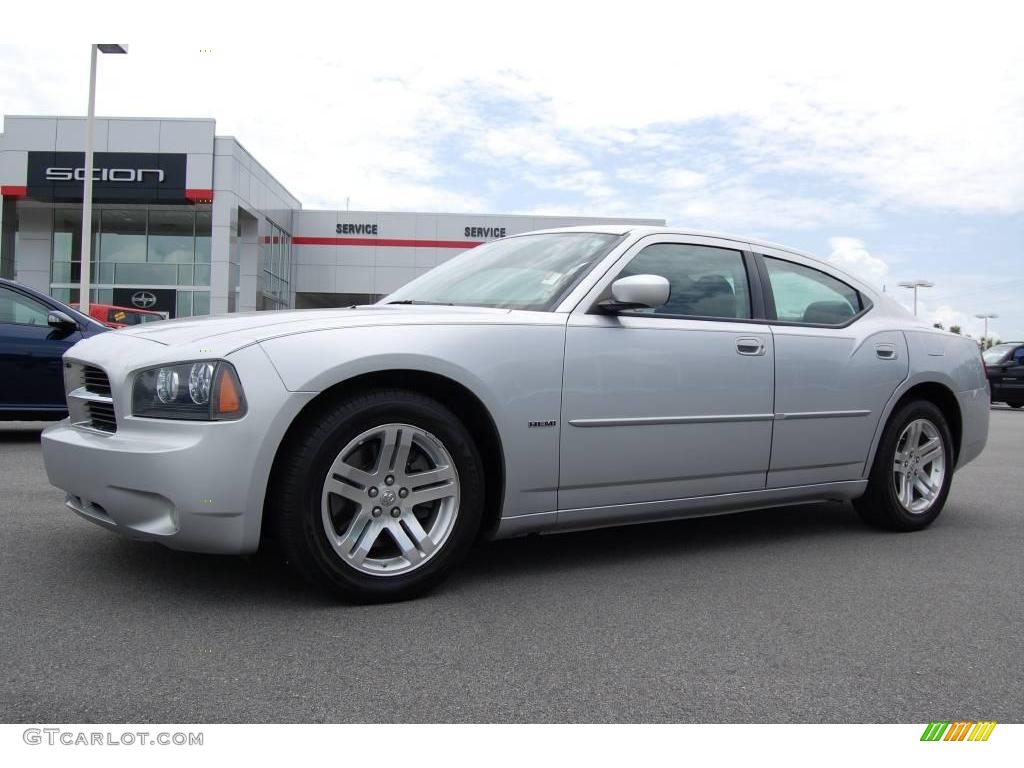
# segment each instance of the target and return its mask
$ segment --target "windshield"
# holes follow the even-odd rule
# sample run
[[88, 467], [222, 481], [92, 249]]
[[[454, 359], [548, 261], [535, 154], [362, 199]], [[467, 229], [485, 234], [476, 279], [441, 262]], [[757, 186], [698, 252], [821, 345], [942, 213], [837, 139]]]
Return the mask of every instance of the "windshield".
[[471, 249], [428, 272], [384, 299], [382, 304], [415, 303], [461, 305], [544, 311], [551, 311], [582, 277], [621, 240], [621, 236], [581, 231], [509, 237]]
[[1014, 344], [1000, 344], [990, 348], [983, 353], [983, 358], [986, 363], [991, 364], [998, 364], [1016, 345]]

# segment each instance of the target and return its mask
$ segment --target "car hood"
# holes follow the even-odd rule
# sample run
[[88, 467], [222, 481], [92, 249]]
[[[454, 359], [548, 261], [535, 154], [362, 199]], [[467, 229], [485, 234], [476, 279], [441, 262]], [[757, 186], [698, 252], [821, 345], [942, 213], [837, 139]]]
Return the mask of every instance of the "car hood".
[[323, 309], [256, 312], [173, 320], [141, 325], [115, 331], [113, 335], [134, 337], [170, 346], [187, 345], [216, 346], [219, 351], [226, 352], [252, 343], [286, 335], [338, 328], [373, 325], [436, 324], [481, 324], [507, 322], [510, 316], [534, 315], [551, 313], [528, 313], [502, 309], [421, 305], [371, 305], [342, 309]]

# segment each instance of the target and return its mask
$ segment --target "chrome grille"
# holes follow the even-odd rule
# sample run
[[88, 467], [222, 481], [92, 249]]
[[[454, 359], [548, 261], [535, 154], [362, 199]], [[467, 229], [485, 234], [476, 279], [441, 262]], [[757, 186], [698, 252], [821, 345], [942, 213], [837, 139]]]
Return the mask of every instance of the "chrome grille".
[[93, 428], [112, 433], [116, 431], [117, 427], [113, 404], [92, 401], [86, 403], [86, 410], [89, 416], [90, 424]]
[[96, 366], [67, 360], [65, 379], [69, 414], [74, 425], [80, 427], [110, 434], [117, 431], [117, 423], [110, 381], [105, 371]]
[[110, 397], [111, 393], [110, 383], [106, 373], [98, 367], [85, 365], [82, 369], [82, 383], [86, 390], [92, 393]]

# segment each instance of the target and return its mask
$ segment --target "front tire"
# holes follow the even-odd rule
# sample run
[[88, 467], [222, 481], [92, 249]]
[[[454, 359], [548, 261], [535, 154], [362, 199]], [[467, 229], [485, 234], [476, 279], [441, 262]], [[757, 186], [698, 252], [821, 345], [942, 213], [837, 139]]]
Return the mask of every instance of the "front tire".
[[955, 462], [951, 432], [943, 414], [933, 403], [921, 399], [904, 403], [890, 418], [883, 433], [874, 461], [866, 493], [854, 502], [855, 508], [864, 521], [875, 527], [896, 531], [914, 531], [923, 529], [932, 523], [942, 511], [950, 488]]
[[1018, 409], [1024, 407], [1024, 402], [1011, 402], [1013, 403], [1008, 403], [1008, 404], [1011, 408]]
[[468, 430], [452, 412], [436, 400], [412, 391], [388, 390], [360, 394], [329, 405], [305, 418], [283, 449], [282, 460], [275, 473], [268, 506], [285, 559], [309, 581], [353, 602], [382, 602], [412, 598], [436, 586], [467, 553], [479, 530], [484, 500], [484, 476], [479, 453]]

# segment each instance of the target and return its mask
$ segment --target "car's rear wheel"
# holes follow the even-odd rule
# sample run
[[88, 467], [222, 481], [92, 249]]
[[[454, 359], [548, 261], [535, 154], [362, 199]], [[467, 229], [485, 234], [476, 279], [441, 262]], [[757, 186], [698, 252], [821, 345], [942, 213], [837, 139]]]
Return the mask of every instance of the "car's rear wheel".
[[272, 516], [285, 557], [305, 578], [345, 598], [363, 602], [408, 599], [437, 585], [467, 552], [479, 530], [484, 496], [483, 468], [472, 437], [456, 416], [439, 402], [415, 392], [392, 390], [362, 394], [330, 405], [304, 420], [288, 444], [275, 476], [268, 513]]
[[898, 531], [913, 531], [925, 528], [937, 518], [945, 503], [951, 483], [954, 466], [953, 442], [949, 427], [941, 411], [930, 401], [916, 400], [905, 403], [891, 416], [882, 436], [870, 475], [866, 493], [854, 502], [857, 511], [866, 522], [877, 527]]

